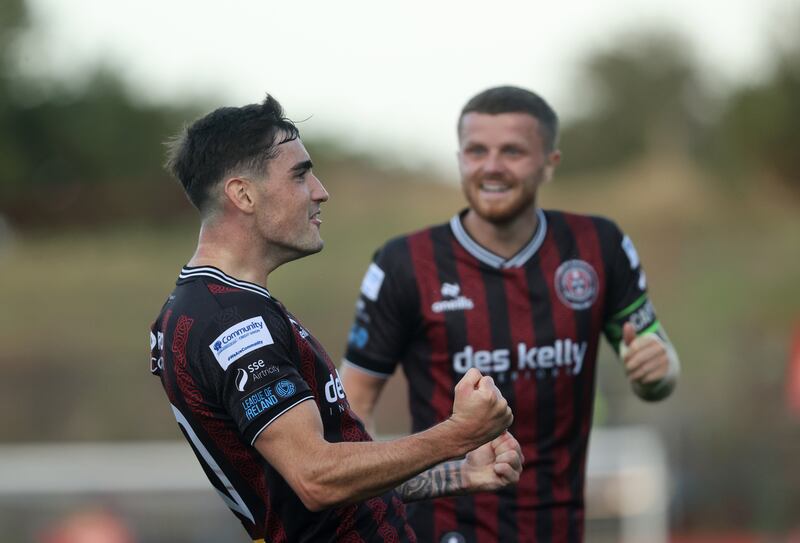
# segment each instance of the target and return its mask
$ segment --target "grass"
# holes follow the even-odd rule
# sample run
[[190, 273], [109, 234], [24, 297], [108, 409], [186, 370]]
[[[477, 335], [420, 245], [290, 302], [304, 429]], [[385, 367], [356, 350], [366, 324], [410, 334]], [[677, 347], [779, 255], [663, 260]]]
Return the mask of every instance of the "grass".
[[[175, 437], [176, 431], [156, 380], [148, 374], [148, 326], [171, 289], [179, 269], [195, 249], [195, 224], [160, 226], [146, 223], [121, 225], [108, 229], [21, 233], [0, 252], [0, 281], [4, 288], [0, 317], [0, 363], [4, 369], [0, 393], [6, 440], [103, 439]], [[601, 214], [614, 218], [633, 237], [647, 270], [653, 300], [684, 361], [684, 380], [678, 392], [677, 406], [693, 405], [692, 393], [706, 392], [705, 409], [721, 414], [730, 407], [722, 388], [708, 389], [709, 383], [724, 382], [729, 390], [737, 387], [736, 366], [749, 363], [741, 353], [742, 334], [747, 334], [750, 351], [768, 353], [771, 380], [781, 373], [783, 349], [800, 306], [800, 218], [791, 203], [766, 191], [751, 190], [746, 198], [725, 196], [714, 184], [684, 162], [651, 159], [593, 181], [562, 179], [542, 190], [541, 205]], [[322, 341], [335, 361], [342, 355], [361, 278], [374, 250], [389, 237], [447, 219], [464, 205], [457, 186], [417, 182], [395, 174], [389, 183], [351, 172], [338, 171], [327, 180], [332, 199], [324, 208], [324, 252], [285, 266], [270, 277], [269, 287]], [[382, 428], [392, 433], [407, 430], [402, 384], [393, 383], [378, 418]], [[616, 361], [602, 361], [602, 381], [611, 395], [627, 389]], [[657, 408], [646, 406], [630, 412], [624, 399], [621, 410], [611, 408], [610, 417], [658, 421]]]

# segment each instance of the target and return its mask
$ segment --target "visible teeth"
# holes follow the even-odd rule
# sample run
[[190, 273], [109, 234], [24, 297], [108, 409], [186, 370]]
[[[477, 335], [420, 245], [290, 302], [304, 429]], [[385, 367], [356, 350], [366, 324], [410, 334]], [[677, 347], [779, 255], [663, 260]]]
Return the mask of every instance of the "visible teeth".
[[503, 192], [507, 190], [507, 187], [503, 185], [495, 185], [493, 184], [489, 185], [485, 184], [481, 184], [480, 188], [484, 191], [489, 192]]

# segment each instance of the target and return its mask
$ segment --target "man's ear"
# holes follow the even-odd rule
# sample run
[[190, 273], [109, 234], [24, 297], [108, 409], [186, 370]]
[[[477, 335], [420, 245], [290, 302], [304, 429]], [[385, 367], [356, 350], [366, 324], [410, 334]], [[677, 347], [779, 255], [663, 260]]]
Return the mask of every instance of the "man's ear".
[[559, 149], [555, 149], [548, 154], [547, 159], [547, 165], [545, 166], [544, 175], [545, 182], [551, 181], [554, 175], [555, 170], [560, 163], [561, 159], [561, 152]]
[[227, 179], [224, 183], [223, 189], [226, 201], [233, 205], [241, 211], [248, 214], [253, 213], [255, 206], [255, 202], [253, 193], [254, 187], [250, 180], [237, 177]]

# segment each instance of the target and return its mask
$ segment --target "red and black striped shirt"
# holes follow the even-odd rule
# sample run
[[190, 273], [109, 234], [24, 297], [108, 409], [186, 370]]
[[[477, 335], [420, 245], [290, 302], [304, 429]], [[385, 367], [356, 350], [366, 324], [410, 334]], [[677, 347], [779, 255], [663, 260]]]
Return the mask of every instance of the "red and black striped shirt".
[[377, 251], [363, 281], [354, 324], [348, 340], [347, 362], [375, 375], [388, 377], [400, 363], [408, 380], [413, 432], [421, 431], [447, 418], [451, 413], [454, 385], [471, 366], [492, 377], [514, 410], [515, 420], [511, 430], [521, 443], [526, 461], [519, 485], [495, 493], [434, 500], [433, 506], [409, 506], [409, 519], [421, 541], [452, 543], [467, 542], [578, 542], [583, 540], [583, 494], [587, 447], [592, 417], [598, 344], [601, 331], [617, 349], [624, 321], [632, 320], [640, 334], [660, 326], [646, 294], [645, 279], [634, 246], [613, 222], [603, 218], [538, 209], [538, 228], [531, 240], [511, 259], [503, 259], [473, 241], [460, 223], [463, 212], [447, 223], [393, 239]]
[[213, 267], [184, 268], [151, 331], [151, 371], [160, 377], [176, 419], [210, 481], [254, 541], [274, 543], [285, 542], [413, 542], [417, 540], [406, 520], [405, 507], [394, 490], [360, 503], [318, 512], [309, 511], [279, 472], [268, 463], [252, 445], [269, 424], [300, 402], [314, 401], [319, 409], [327, 442], [372, 440], [350, 409], [335, 367], [321, 345], [264, 287], [236, 279]]

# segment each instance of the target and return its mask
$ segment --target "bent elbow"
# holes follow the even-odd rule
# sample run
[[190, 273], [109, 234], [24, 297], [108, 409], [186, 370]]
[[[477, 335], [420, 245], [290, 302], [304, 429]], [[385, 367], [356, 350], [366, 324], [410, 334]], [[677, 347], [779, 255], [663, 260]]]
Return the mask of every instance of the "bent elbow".
[[310, 511], [316, 513], [335, 507], [346, 504], [346, 498], [338, 494], [326, 485], [305, 482], [300, 484], [296, 492], [304, 506]]
[[299, 496], [301, 501], [306, 509], [313, 513], [317, 513], [325, 510], [331, 507], [311, 496], [305, 495], [300, 494]]

